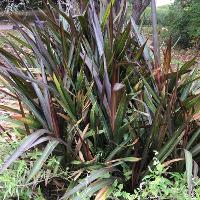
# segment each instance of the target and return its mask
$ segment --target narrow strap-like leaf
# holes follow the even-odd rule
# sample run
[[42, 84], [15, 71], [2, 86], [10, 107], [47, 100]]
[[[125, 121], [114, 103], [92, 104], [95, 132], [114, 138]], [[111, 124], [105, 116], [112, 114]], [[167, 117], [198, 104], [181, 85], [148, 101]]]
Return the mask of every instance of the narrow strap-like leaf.
[[75, 200], [83, 200], [84, 197], [85, 199], [90, 197], [91, 199], [92, 195], [93, 195], [98, 191], [104, 187], [111, 185], [113, 184], [111, 183], [113, 183], [115, 179], [113, 179], [109, 178], [111, 179], [102, 180], [98, 181], [93, 184], [90, 185], [79, 194], [74, 198], [72, 199]]
[[97, 170], [92, 172], [92, 174], [88, 176], [84, 179], [83, 179], [81, 183], [80, 183], [72, 189], [65, 194], [60, 200], [68, 199], [71, 195], [75, 194], [85, 187], [92, 182], [97, 179], [104, 176], [107, 173], [111, 171], [111, 169], [109, 168], [105, 168], [103, 169]]
[[193, 162], [192, 155], [189, 151], [185, 150], [184, 149], [185, 154], [186, 170], [187, 179], [188, 189], [189, 195], [191, 194], [192, 190], [192, 176]]
[[[146, 42], [145, 41], [143, 37], [140, 33], [134, 19], [133, 18], [132, 16], [131, 18], [131, 22], [133, 29], [134, 32], [136, 36], [138, 41], [140, 44], [141, 45], [142, 45]], [[153, 68], [151, 63], [151, 59], [152, 60], [147, 48], [145, 47], [143, 52], [144, 58], [148, 66], [148, 68], [151, 72], [152, 71], [152, 67]]]
[[42, 155], [36, 162], [31, 170], [31, 171], [27, 179], [27, 182], [29, 182], [38, 172], [41, 168], [44, 163], [48, 158], [49, 156], [55, 148], [59, 143], [59, 141], [55, 140], [51, 141], [50, 141], [43, 151], [42, 154]]
[[0, 174], [2, 174], [12, 163], [18, 159], [18, 157], [22, 155], [22, 153], [23, 153], [28, 149], [29, 149], [32, 144], [40, 137], [44, 134], [47, 133], [49, 133], [49, 131], [44, 129], [40, 129], [42, 130], [39, 130], [33, 133], [26, 138], [25, 139], [17, 150], [4, 162], [0, 169]]

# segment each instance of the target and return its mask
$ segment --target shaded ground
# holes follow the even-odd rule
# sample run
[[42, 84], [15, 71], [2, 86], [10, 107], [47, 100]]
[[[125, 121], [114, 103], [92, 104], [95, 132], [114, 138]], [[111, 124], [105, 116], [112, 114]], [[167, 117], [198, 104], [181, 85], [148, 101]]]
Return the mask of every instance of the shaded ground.
[[199, 65], [200, 63], [200, 52], [199, 50], [191, 49], [177, 49], [173, 50], [173, 59], [184, 63], [185, 62], [189, 60], [190, 60], [196, 56], [197, 56], [196, 59]]
[[[192, 59], [197, 55], [196, 60], [200, 66], [200, 50], [196, 49], [197, 48], [179, 49], [176, 45], [176, 48], [173, 48], [172, 51], [172, 64], [175, 65], [180, 64], [180, 65]], [[158, 27], [160, 35], [159, 37], [161, 48], [163, 49], [165, 48], [165, 44], [164, 40], [168, 40], [168, 37], [165, 35], [168, 35], [168, 30], [165, 28]], [[151, 27], [145, 26], [147, 27], [143, 27], [142, 30], [143, 31], [146, 38], [147, 39], [148, 39], [147, 43], [150, 47], [152, 44], [152, 27]], [[162, 53], [161, 51], [161, 55], [162, 57]]]

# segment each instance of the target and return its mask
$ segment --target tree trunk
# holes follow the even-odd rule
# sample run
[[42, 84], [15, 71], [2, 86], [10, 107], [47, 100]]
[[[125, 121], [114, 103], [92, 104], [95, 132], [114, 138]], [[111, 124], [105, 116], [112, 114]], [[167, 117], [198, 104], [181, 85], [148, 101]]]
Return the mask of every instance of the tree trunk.
[[141, 16], [144, 11], [149, 4], [150, 4], [150, 0], [131, 0], [132, 4], [133, 14], [133, 19], [135, 20], [136, 24], [138, 24]]

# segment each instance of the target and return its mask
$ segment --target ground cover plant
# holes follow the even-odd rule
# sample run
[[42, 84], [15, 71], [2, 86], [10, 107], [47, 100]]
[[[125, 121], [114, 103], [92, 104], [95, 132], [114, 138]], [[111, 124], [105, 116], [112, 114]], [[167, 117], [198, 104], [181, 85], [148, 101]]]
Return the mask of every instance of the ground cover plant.
[[187, 179], [186, 174], [174, 172], [168, 172], [168, 168], [163, 166], [157, 159], [155, 156], [154, 161], [154, 166], [155, 166], [154, 170], [149, 169], [151, 170], [150, 171], [149, 175], [145, 176], [140, 184], [140, 187], [139, 187], [135, 190], [133, 194], [128, 193], [123, 190], [123, 184], [118, 184], [116, 181], [113, 185], [114, 188], [111, 194], [112, 197], [117, 200], [118, 199], [136, 200], [141, 199], [158, 199], [165, 200], [163, 199], [178, 200], [187, 200], [198, 199], [200, 198], [199, 194], [199, 186], [200, 182], [199, 178], [195, 177], [192, 195], [188, 195]]
[[[18, 148], [5, 161], [1, 166], [0, 173], [4, 173], [8, 167], [27, 151], [36, 147], [42, 150], [42, 154], [35, 162], [25, 182], [36, 181], [43, 165], [50, 155], [59, 160], [60, 167], [67, 170], [71, 175], [70, 179], [64, 176], [59, 181], [65, 189], [57, 192], [57, 198], [64, 199], [87, 199], [91, 198], [106, 199], [111, 194], [113, 185], [116, 181], [123, 186], [124, 190], [131, 193], [149, 173], [149, 166], [154, 171], [154, 149], [159, 153], [155, 156], [165, 167], [174, 163], [172, 170], [185, 171], [184, 158], [186, 157], [188, 195], [192, 195], [192, 176], [196, 176], [196, 165], [192, 161], [192, 157], [198, 164], [200, 151], [198, 141], [200, 133], [199, 124], [199, 117], [200, 101], [198, 80], [199, 76], [198, 69], [195, 65], [195, 58], [176, 68], [171, 68], [171, 40], [169, 40], [167, 47], [163, 52], [164, 58], [161, 64], [158, 53], [158, 47], [154, 46], [154, 58], [150, 57], [145, 41], [138, 31], [137, 27], [133, 19], [127, 19], [126, 14], [127, 7], [126, 0], [122, 2], [119, 11], [115, 6], [115, 1], [99, 5], [92, 0], [81, 3], [77, 13], [67, 15], [52, 4], [46, 4], [45, 22], [38, 21], [35, 26], [22, 22], [23, 28], [18, 25], [20, 19], [13, 14], [12, 20], [18, 28], [21, 37], [10, 35], [13, 39], [6, 42], [14, 49], [11, 53], [2, 48], [0, 50], [2, 60], [0, 68], [1, 81], [10, 90], [11, 96], [21, 103], [20, 109], [14, 109], [1, 104], [2, 109], [12, 111], [17, 114], [14, 119], [24, 125], [27, 135]], [[192, 154], [184, 154], [184, 149], [188, 150]], [[48, 195], [49, 199], [54, 198]], [[17, 44], [12, 40], [16, 40]]]

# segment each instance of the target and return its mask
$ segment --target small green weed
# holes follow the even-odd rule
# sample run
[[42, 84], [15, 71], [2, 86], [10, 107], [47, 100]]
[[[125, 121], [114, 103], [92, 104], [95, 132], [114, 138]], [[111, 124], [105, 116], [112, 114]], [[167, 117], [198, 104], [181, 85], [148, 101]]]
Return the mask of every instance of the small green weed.
[[154, 158], [154, 163], [155, 169], [153, 170], [150, 169], [150, 174], [146, 175], [143, 179], [142, 183], [141, 183], [139, 188], [134, 191], [134, 194], [131, 194], [123, 190], [123, 184], [119, 184], [116, 179], [113, 185], [113, 191], [109, 199], [124, 200], [145, 200], [149, 199], [170, 200], [200, 200], [200, 180], [198, 177], [194, 182], [194, 188], [192, 196], [189, 196], [188, 193], [187, 183], [186, 176], [184, 173], [171, 172], [167, 172], [167, 168], [164, 167], [157, 159], [158, 158]]
[[[40, 185], [41, 183], [45, 183], [46, 185], [50, 182], [53, 177], [67, 177], [67, 172], [62, 171], [60, 168], [60, 163], [55, 157], [51, 157], [44, 163], [44, 167], [38, 172], [33, 182], [27, 184], [26, 181], [27, 178], [35, 161], [40, 157], [42, 153], [39, 149], [35, 148], [34, 150], [29, 151], [22, 155], [20, 159], [16, 161], [12, 164], [11, 168], [7, 169], [4, 173], [0, 175], [0, 199], [5, 200], [12, 198], [23, 200], [33, 199], [36, 200], [43, 200], [47, 199], [43, 196], [42, 189]], [[3, 162], [3, 158], [7, 157], [11, 152], [19, 146], [19, 141], [14, 141], [7, 143], [0, 137], [1, 142], [0, 143], [1, 148], [0, 159], [0, 166]]]

